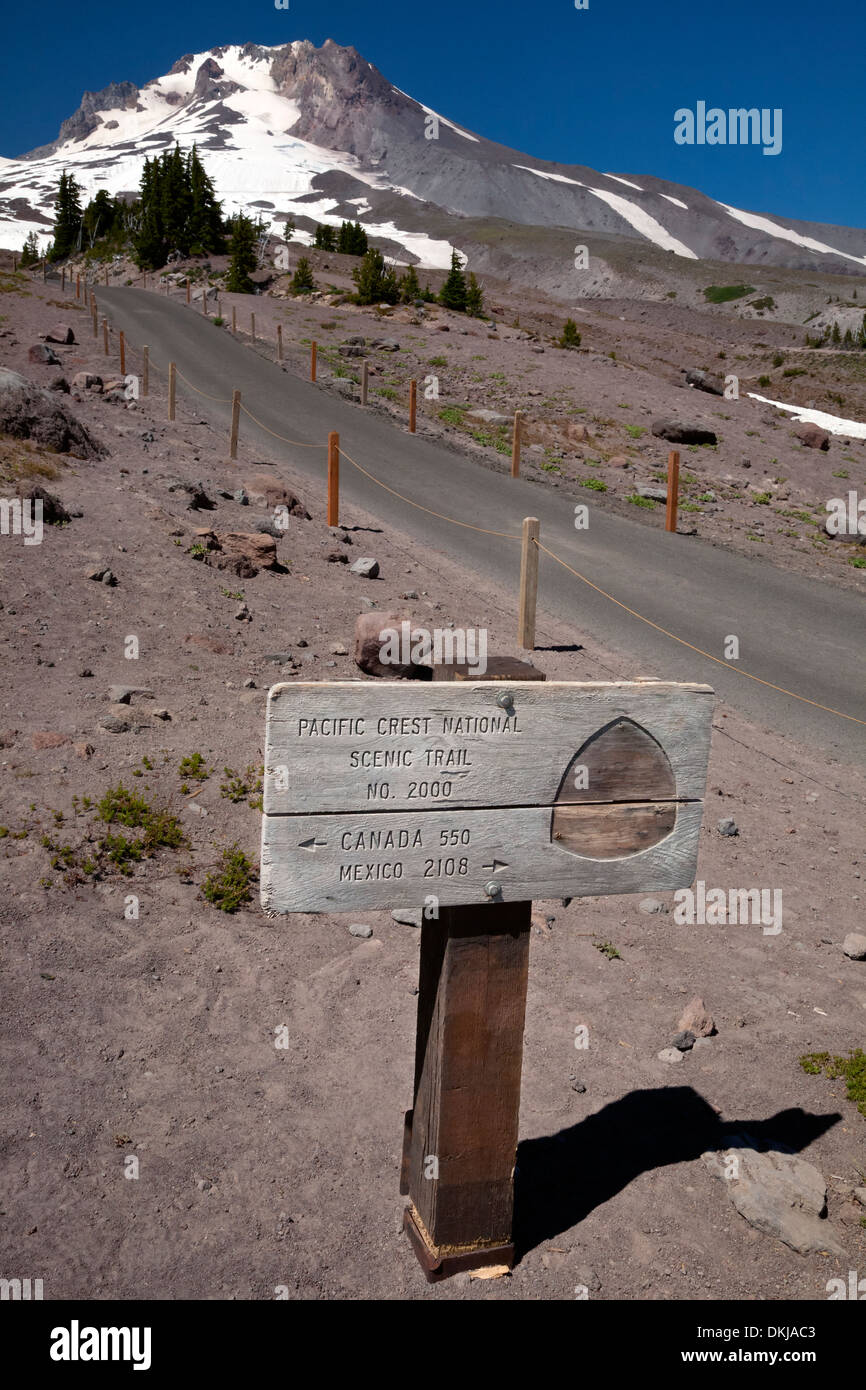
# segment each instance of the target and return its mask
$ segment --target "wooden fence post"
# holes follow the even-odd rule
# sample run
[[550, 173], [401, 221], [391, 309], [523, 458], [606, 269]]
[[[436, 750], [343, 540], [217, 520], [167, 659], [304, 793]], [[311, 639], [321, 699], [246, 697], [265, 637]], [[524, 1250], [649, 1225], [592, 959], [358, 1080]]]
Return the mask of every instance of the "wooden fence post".
[[46, 259], [43, 259], [42, 266], [42, 274], [43, 282], [47, 282], [47, 263]]
[[232, 409], [230, 439], [230, 457], [233, 461], [237, 456], [237, 450], [239, 427], [241, 396], [240, 390], [234, 389], [232, 395]]
[[536, 542], [539, 536], [540, 528], [539, 519], [529, 516], [523, 521], [518, 628], [518, 640], [521, 647], [530, 650], [534, 649], [538, 576], [538, 562], [539, 552]]
[[191, 304], [191, 284], [189, 276], [186, 279], [186, 302], [188, 305]]
[[76, 273], [76, 299], [80, 299], [81, 295], [80, 294], [80, 273]]
[[328, 438], [328, 482], [327, 523], [328, 527], [335, 527], [339, 525], [339, 433], [330, 431]]
[[106, 266], [104, 269], [104, 283], [107, 288], [109, 282], [109, 278], [108, 269]]
[[361, 384], [361, 405], [366, 407], [368, 395], [368, 380], [369, 370], [367, 361], [365, 360], [362, 365]]
[[233, 335], [236, 335], [237, 328], [236, 319], [236, 306], [232, 304], [232, 322], [231, 331]]
[[511, 476], [515, 478], [519, 476], [521, 447], [521, 415], [519, 411], [515, 411], [514, 415], [512, 449]]
[[251, 340], [254, 345], [256, 341], [256, 335], [255, 314], [253, 311], [250, 316], [251, 322]]
[[679, 476], [679, 451], [670, 451], [668, 462], [667, 495], [666, 506], [666, 518], [665, 529], [669, 532], [676, 532], [677, 528]]
[[146, 397], [149, 393], [149, 345], [144, 345], [142, 349], [142, 395]]
[[104, 355], [109, 356], [109, 330], [107, 318], [103, 318], [103, 335]]
[[173, 361], [169, 363], [168, 384], [168, 417], [170, 421], [175, 421], [176, 393], [176, 365]]
[[91, 309], [92, 329], [94, 338], [98, 337], [98, 325], [97, 310], [95, 301], [91, 293]]
[[120, 371], [122, 376], [126, 375], [125, 366], [125, 335], [123, 330], [119, 330], [119, 349]]
[[61, 289], [62, 293], [65, 292], [66, 272], [65, 267], [62, 267], [61, 272]]
[[316, 382], [317, 364], [317, 344], [314, 340], [311, 344], [310, 373], [310, 378], [311, 382]]
[[283, 357], [282, 324], [277, 324], [277, 361], [282, 363]]
[[202, 312], [204, 316], [208, 316], [207, 301], [207, 285], [205, 281], [202, 292]]
[[417, 381], [411, 378], [410, 384], [409, 419], [409, 432], [416, 433], [417, 386]]

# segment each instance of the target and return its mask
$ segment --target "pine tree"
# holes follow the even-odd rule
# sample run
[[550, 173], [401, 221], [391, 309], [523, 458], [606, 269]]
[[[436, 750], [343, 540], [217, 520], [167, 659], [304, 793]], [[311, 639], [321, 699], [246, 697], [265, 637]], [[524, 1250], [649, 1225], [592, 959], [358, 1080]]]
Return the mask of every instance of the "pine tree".
[[469, 316], [480, 318], [483, 314], [483, 294], [474, 273], [470, 273], [466, 293], [466, 311]]
[[290, 215], [285, 218], [285, 225], [284, 238], [287, 244], [291, 242], [296, 229], [296, 224], [294, 218]]
[[858, 344], [861, 350], [866, 350], [866, 314], [864, 314], [863, 321], [858, 336]]
[[565, 323], [562, 334], [558, 341], [560, 347], [567, 348], [576, 348], [580, 346], [581, 340], [581, 335], [577, 328], [576, 322], [572, 319], [568, 318]]
[[35, 264], [41, 259], [39, 253], [38, 240], [35, 231], [31, 231], [27, 237], [21, 255], [19, 263], [19, 267], [23, 269]]
[[198, 155], [197, 149], [194, 144], [187, 161], [186, 175], [189, 191], [189, 203], [188, 222], [183, 234], [184, 240], [191, 254], [217, 254], [224, 250], [224, 242], [221, 204], [217, 201], [212, 181], [206, 172]]
[[290, 283], [290, 292], [295, 295], [314, 291], [316, 287], [309, 260], [305, 257], [300, 257], [295, 272]]
[[79, 187], [73, 175], [67, 175], [65, 169], [61, 175], [54, 207], [55, 222], [54, 227], [54, 239], [48, 255], [48, 260], [55, 261], [65, 258], [77, 247], [82, 218]]
[[314, 243], [317, 248], [333, 252], [336, 248], [335, 229], [329, 225], [319, 224], [316, 229]]
[[846, 348], [853, 348], [854, 344], [854, 339], [850, 327], [847, 327], [843, 337], [843, 346]]
[[370, 248], [365, 254], [359, 267], [352, 271], [352, 275], [357, 287], [356, 302], [363, 304], [386, 303], [393, 304], [398, 302], [400, 295], [396, 274], [392, 266], [386, 267], [382, 253], [374, 248]]
[[401, 302], [408, 304], [414, 303], [421, 298], [420, 285], [414, 265], [410, 265], [399, 281], [400, 296]]
[[834, 345], [840, 344], [841, 340], [841, 336], [839, 328], [838, 321], [834, 321], [834, 322], [831, 334], [831, 340]]
[[230, 247], [231, 258], [226, 285], [228, 292], [251, 294], [255, 288], [249, 276], [257, 264], [257, 229], [252, 220], [243, 213], [238, 213], [233, 220]]
[[186, 162], [177, 144], [171, 153], [165, 153], [160, 161], [159, 182], [160, 209], [164, 238], [170, 250], [176, 250], [184, 254], [188, 253], [190, 248], [189, 226], [192, 201]]
[[439, 293], [439, 301], [446, 307], [453, 310], [464, 311], [466, 307], [466, 284], [458, 256], [456, 251], [452, 251], [451, 266], [449, 273]]

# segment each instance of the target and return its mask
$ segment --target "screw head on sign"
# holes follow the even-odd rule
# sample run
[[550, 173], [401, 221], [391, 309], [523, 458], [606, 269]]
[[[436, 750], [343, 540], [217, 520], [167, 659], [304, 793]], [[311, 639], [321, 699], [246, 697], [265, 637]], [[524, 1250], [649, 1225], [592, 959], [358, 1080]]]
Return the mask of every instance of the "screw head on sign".
[[501, 708], [508, 709], [512, 709], [514, 702], [513, 694], [509, 691], [501, 691], [496, 698], [496, 702]]
[[490, 880], [486, 883], [484, 890], [486, 895], [491, 898], [496, 898], [501, 896], [501, 886], [498, 882]]

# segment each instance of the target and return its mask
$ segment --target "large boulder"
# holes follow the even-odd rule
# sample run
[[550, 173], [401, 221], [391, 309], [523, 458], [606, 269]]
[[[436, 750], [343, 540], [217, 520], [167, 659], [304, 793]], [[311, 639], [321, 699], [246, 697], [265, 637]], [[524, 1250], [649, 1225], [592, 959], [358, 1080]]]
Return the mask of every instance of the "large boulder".
[[256, 475], [248, 479], [244, 484], [252, 502], [257, 505], [272, 508], [279, 506], [285, 506], [290, 514], [308, 520], [310, 515], [301, 500], [278, 479], [265, 475]]
[[[432, 666], [412, 659], [412, 634], [415, 626], [409, 615], [375, 610], [361, 614], [356, 618], [355, 632], [354, 661], [366, 675], [390, 679], [407, 678], [428, 680], [432, 678]], [[408, 661], [382, 660], [383, 652], [386, 656], [395, 654], [408, 656]], [[405, 632], [409, 640], [402, 640]]]
[[795, 437], [806, 447], [828, 451], [830, 443], [830, 434], [812, 422], [803, 422], [796, 426], [794, 433]]
[[724, 396], [724, 384], [700, 369], [689, 369], [684, 372], [687, 385], [696, 389], [718, 396]]
[[56, 393], [39, 387], [18, 373], [8, 369], [0, 368], [0, 433], [23, 439], [29, 439], [55, 452], [68, 453], [80, 458], [88, 459], [102, 456], [106, 452], [90, 435]]
[[51, 365], [56, 366], [61, 365], [61, 360], [53, 350], [44, 343], [41, 343], [28, 348], [28, 362], [38, 365]]
[[64, 324], [56, 324], [45, 336], [45, 341], [49, 343], [54, 343], [66, 345], [70, 345], [76, 343], [74, 332], [71, 326]]
[[209, 529], [201, 529], [196, 532], [196, 544], [204, 548], [205, 553], [201, 558], [216, 569], [228, 570], [241, 578], [251, 578], [256, 576], [261, 568], [279, 569], [276, 552], [276, 541], [270, 536], [262, 534], [236, 533], [225, 533], [218, 535]]
[[689, 444], [717, 444], [717, 437], [715, 432], [703, 426], [672, 419], [662, 418], [653, 421], [651, 428], [653, 435], [674, 443]]

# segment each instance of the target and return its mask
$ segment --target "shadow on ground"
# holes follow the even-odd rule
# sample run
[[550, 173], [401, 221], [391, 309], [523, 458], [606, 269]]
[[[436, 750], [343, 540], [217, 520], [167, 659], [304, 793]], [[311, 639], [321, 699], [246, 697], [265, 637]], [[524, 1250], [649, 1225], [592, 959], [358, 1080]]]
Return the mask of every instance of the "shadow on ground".
[[781, 1111], [768, 1119], [721, 1122], [709, 1104], [689, 1086], [631, 1092], [575, 1125], [556, 1134], [519, 1143], [515, 1179], [514, 1240], [518, 1260], [537, 1245], [573, 1227], [598, 1206], [609, 1200], [645, 1171], [699, 1158], [702, 1152], [747, 1144], [759, 1150], [800, 1152], [842, 1118], [839, 1114], [811, 1115], [798, 1108]]

